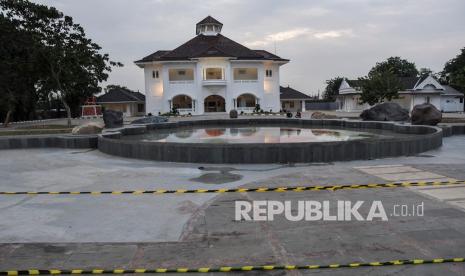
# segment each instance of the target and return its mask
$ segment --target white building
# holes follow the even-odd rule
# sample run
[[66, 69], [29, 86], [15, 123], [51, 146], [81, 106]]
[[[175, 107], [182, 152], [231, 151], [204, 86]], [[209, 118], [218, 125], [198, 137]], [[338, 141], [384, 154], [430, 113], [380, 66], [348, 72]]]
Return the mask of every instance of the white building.
[[[415, 105], [426, 103], [430, 103], [443, 112], [464, 112], [464, 94], [447, 85], [441, 85], [435, 78], [431, 76], [415, 77], [404, 77], [399, 79], [404, 89], [399, 92], [399, 98], [390, 101], [397, 103], [404, 108], [411, 111]], [[340, 86], [337, 100], [339, 108], [339, 111], [352, 112], [358, 112], [371, 107], [367, 104], [360, 104], [360, 98], [361, 92], [359, 82], [358, 80], [351, 80], [343, 79]]]
[[174, 107], [182, 114], [202, 114], [210, 112], [228, 112], [233, 109], [240, 111], [251, 112], [258, 103], [263, 110], [276, 112], [280, 110], [280, 97], [279, 74], [280, 66], [290, 61], [282, 58], [263, 50], [252, 50], [220, 34], [223, 24], [209, 16], [196, 24], [196, 37], [171, 51], [160, 50], [135, 62], [139, 67], [144, 68], [146, 96], [146, 112], [154, 114], [169, 112]]
[[441, 110], [444, 112], [463, 112], [464, 110], [464, 94], [458, 91], [450, 86], [446, 85], [442, 85], [445, 89], [443, 94], [441, 96]]

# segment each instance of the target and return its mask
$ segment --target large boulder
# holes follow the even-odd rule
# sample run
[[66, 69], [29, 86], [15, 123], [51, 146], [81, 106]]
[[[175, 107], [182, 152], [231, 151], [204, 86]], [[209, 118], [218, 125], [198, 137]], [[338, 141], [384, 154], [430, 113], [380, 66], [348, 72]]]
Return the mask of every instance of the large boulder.
[[135, 120], [130, 123], [132, 124], [152, 124], [168, 122], [168, 118], [163, 116], [148, 116], [146, 117], [140, 118]]
[[414, 106], [413, 111], [412, 109], [411, 116], [412, 124], [417, 125], [437, 125], [442, 119], [442, 115], [441, 111], [437, 109], [434, 105], [427, 103], [426, 103]]
[[385, 103], [378, 104], [368, 109], [364, 110], [360, 115], [360, 118], [367, 121], [409, 121], [409, 112], [396, 103], [387, 102]]
[[311, 116], [311, 119], [336, 119], [339, 118], [335, 115], [327, 114], [322, 112], [316, 111], [317, 112], [313, 112]]
[[72, 129], [72, 134], [75, 135], [80, 135], [97, 134], [101, 133], [103, 129], [103, 127], [101, 124], [93, 122], [90, 122], [85, 124], [77, 126]]
[[105, 125], [106, 128], [110, 128], [121, 127], [123, 124], [123, 112], [119, 111], [109, 110], [105, 110], [103, 113], [103, 118]]

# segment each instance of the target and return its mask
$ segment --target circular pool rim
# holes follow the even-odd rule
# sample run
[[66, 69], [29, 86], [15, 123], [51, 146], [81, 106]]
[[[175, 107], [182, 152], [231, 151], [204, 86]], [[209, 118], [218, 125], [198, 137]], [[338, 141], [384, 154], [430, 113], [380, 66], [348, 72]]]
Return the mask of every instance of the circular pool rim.
[[[100, 135], [98, 145], [99, 150], [107, 154], [125, 157], [159, 161], [201, 163], [294, 163], [325, 162], [372, 159], [389, 157], [414, 155], [422, 152], [440, 147], [442, 143], [442, 129], [430, 126], [415, 126], [393, 122], [354, 121], [350, 120], [325, 120], [303, 119], [273, 118], [253, 118], [249, 119], [228, 119], [194, 120], [129, 126], [112, 131], [108, 131]], [[391, 131], [395, 133], [411, 134], [407, 136], [385, 138], [381, 137], [344, 141], [314, 142], [280, 143], [238, 143], [230, 144], [161, 142], [129, 140], [121, 140], [122, 136], [142, 134], [152, 130], [185, 127], [220, 126], [231, 127], [235, 125], [272, 126], [279, 125], [307, 128], [312, 127], [332, 127], [349, 130], [354, 129], [360, 131], [374, 129]]]
[[[274, 144], [287, 144], [329, 142], [369, 139], [381, 135], [376, 133], [359, 131], [352, 129], [330, 128], [302, 127], [278, 125], [264, 125], [247, 125], [227, 126], [223, 125], [201, 126], [185, 126], [177, 128], [151, 130], [144, 134], [132, 136], [134, 135], [126, 135], [121, 139], [128, 140], [156, 143], [202, 144]], [[325, 136], [321, 137], [321, 134], [326, 134], [330, 137]], [[297, 134], [298, 131], [303, 131]]]

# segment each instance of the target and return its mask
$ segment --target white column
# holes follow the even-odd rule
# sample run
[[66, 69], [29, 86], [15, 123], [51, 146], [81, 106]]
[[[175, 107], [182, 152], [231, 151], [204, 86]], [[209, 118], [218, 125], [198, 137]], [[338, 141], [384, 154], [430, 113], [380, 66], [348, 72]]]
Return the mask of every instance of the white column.
[[306, 111], [305, 102], [305, 100], [302, 100], [301, 102], [302, 108], [302, 112]]

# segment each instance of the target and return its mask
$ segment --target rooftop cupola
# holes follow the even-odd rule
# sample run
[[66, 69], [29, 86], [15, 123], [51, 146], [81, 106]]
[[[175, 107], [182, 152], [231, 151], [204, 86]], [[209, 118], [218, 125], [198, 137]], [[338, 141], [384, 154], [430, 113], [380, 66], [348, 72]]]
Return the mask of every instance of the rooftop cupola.
[[196, 35], [200, 34], [213, 36], [219, 34], [221, 31], [223, 24], [212, 17], [208, 16], [196, 24]]

